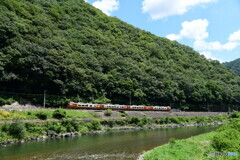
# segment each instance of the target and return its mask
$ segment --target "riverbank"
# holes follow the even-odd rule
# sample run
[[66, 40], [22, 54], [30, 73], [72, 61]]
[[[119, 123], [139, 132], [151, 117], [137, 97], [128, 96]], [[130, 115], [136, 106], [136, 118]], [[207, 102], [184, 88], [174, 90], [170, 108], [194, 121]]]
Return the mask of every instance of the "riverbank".
[[4, 142], [0, 142], [1, 147], [2, 146], [6, 146], [10, 144], [19, 143], [21, 143], [33, 141], [40, 141], [50, 139], [68, 138], [71, 137], [81, 136], [95, 134], [100, 134], [111, 131], [128, 131], [152, 129], [167, 128], [172, 128], [187, 127], [191, 127], [210, 126], [215, 126], [223, 124], [222, 122], [212, 122], [212, 123], [194, 124], [180, 124], [182, 125], [175, 124], [157, 125], [145, 127], [140, 127], [128, 126], [122, 127], [106, 128], [102, 129], [104, 130], [94, 131], [89, 131], [80, 133], [78, 132], [68, 132], [59, 134], [55, 134], [57, 133], [51, 131], [46, 135], [39, 136], [35, 137], [25, 138], [27, 139], [13, 140], [8, 140]]
[[[200, 160], [203, 159], [239, 159], [240, 157], [239, 152], [240, 154], [240, 121], [239, 117], [232, 117], [229, 124], [221, 127], [216, 131], [196, 136], [183, 140], [170, 139], [168, 144], [161, 146], [147, 152], [139, 157], [139, 160], [162, 160], [160, 159], [168, 160], [183, 159], [187, 160], [196, 159]], [[238, 153], [238, 156], [213, 156], [213, 152], [218, 153], [222, 152], [226, 153], [230, 152], [234, 152]]]
[[134, 130], [152, 129], [161, 128], [171, 128], [186, 127], [197, 126], [214, 125], [218, 125], [227, 122], [228, 118], [227, 116], [217, 116], [215, 117], [174, 117], [158, 119], [155, 120], [147, 117], [143, 118], [135, 117], [123, 119], [93, 120], [89, 122], [85, 122], [74, 119], [64, 119], [57, 121], [42, 121], [41, 123], [29, 122], [24, 122], [18, 119], [10, 123], [5, 123], [0, 125], [0, 144], [4, 146], [9, 144], [16, 143], [23, 143], [29, 141], [35, 141], [48, 139], [53, 138], [61, 138], [78, 136], [92, 134], [97, 134], [109, 131]]

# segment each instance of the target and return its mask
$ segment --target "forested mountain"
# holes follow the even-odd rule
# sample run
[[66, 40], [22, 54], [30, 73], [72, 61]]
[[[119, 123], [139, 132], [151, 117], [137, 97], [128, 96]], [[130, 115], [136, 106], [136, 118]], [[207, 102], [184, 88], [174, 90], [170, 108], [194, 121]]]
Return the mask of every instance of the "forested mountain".
[[232, 70], [237, 74], [240, 75], [240, 58], [238, 59], [237, 59], [233, 61], [224, 63], [224, 65], [228, 68]]
[[[217, 61], [209, 61], [191, 48], [180, 44], [178, 42], [158, 37], [148, 32], [139, 29], [120, 20], [115, 17], [109, 17], [82, 0], [0, 0], [0, 87], [1, 93], [19, 93], [23, 96], [36, 94], [36, 96], [46, 90], [49, 95], [58, 95], [60, 100], [66, 97], [77, 97], [81, 100], [87, 102], [95, 100], [95, 102], [106, 102], [111, 100], [111, 103], [129, 104], [129, 100], [134, 104], [156, 104], [160, 105], [179, 104], [240, 104], [240, 79], [224, 66]], [[47, 102], [50, 102], [50, 96]]]

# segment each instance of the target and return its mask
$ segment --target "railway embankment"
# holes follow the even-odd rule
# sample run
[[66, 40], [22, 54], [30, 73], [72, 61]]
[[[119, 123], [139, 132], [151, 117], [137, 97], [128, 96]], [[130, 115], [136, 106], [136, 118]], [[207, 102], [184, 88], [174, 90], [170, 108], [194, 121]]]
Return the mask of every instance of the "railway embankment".
[[[226, 112], [179, 112], [153, 111], [112, 111], [111, 116], [106, 116], [104, 112], [104, 110], [76, 110], [90, 113], [91, 114], [95, 113], [98, 114], [98, 118], [101, 119], [105, 119], [112, 118], [121, 119], [122, 117], [122, 113], [129, 117], [133, 117], [135, 116], [140, 117], [142, 118], [147, 117], [155, 119], [169, 117], [185, 117], [204, 116], [210, 116], [227, 115], [230, 113]], [[55, 108], [44, 108], [40, 106], [30, 105], [32, 104], [27, 104], [23, 105], [16, 102], [10, 105], [5, 105], [0, 107], [0, 112], [1, 110], [6, 111], [33, 111], [42, 110], [40, 111], [49, 110], [55, 110]]]

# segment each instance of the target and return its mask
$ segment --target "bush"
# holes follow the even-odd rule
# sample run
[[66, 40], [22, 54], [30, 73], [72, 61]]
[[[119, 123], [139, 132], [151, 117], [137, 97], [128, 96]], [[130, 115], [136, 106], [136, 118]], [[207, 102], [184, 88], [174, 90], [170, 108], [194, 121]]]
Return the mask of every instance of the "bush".
[[136, 124], [140, 123], [141, 119], [139, 117], [135, 116], [132, 117], [128, 119], [129, 123], [129, 124], [133, 124], [138, 125]]
[[213, 138], [211, 142], [211, 144], [216, 151], [223, 152], [239, 152], [240, 150], [240, 122], [236, 120], [233, 120], [231, 124], [225, 125], [221, 127], [218, 129], [216, 134]]
[[230, 116], [230, 118], [240, 118], [240, 112], [233, 112]]
[[86, 123], [86, 125], [88, 129], [89, 130], [98, 131], [96, 130], [101, 130], [101, 124], [99, 120], [94, 120], [89, 123]]
[[48, 118], [48, 114], [44, 112], [41, 111], [35, 114], [38, 118], [42, 120], [46, 120]]
[[145, 117], [142, 119], [143, 125], [151, 125], [153, 122], [153, 120], [154, 119]]
[[212, 145], [217, 151], [222, 152], [226, 151], [227, 152], [233, 152], [240, 151], [240, 132], [239, 132], [235, 129], [229, 129], [220, 132], [215, 135], [212, 140]]
[[80, 129], [80, 125], [84, 125], [83, 124], [82, 122], [78, 123], [77, 121], [73, 120], [63, 120], [61, 123], [61, 125], [65, 127], [68, 133], [69, 132], [78, 132]]
[[4, 98], [0, 97], [0, 106], [8, 104], [9, 105], [15, 102], [16, 101], [12, 98]]
[[65, 133], [66, 132], [66, 128], [59, 123], [57, 122], [51, 122], [49, 123], [48, 123], [44, 126], [48, 129], [46, 130], [51, 130], [59, 134], [60, 133]]
[[19, 119], [15, 119], [13, 123], [11, 123], [8, 129], [8, 133], [13, 136], [13, 137], [18, 139], [22, 139], [26, 138], [27, 131], [25, 126], [23, 122], [22, 123]]
[[0, 142], [7, 142], [8, 140], [8, 136], [6, 132], [1, 132], [0, 130]]
[[176, 144], [176, 139], [174, 138], [170, 138], [169, 140], [169, 144], [172, 146]]
[[6, 111], [0, 111], [0, 119], [4, 119], [10, 116], [10, 113]]
[[107, 109], [106, 111], [105, 109], [104, 115], [107, 116], [111, 116], [112, 114], [112, 110], [111, 109]]
[[100, 97], [96, 99], [95, 99], [93, 103], [100, 104], [106, 104], [111, 103], [111, 100], [105, 97], [106, 96], [102, 96]]
[[37, 125], [39, 124], [33, 123], [25, 123], [26, 130], [30, 133], [33, 134], [35, 134], [35, 137], [37, 135], [41, 135], [45, 134], [46, 128], [47, 127], [41, 126]]
[[176, 117], [171, 117], [169, 118], [170, 122], [177, 124], [181, 124], [180, 120]]
[[62, 109], [56, 109], [53, 113], [53, 118], [62, 119], [66, 117], [66, 111]]

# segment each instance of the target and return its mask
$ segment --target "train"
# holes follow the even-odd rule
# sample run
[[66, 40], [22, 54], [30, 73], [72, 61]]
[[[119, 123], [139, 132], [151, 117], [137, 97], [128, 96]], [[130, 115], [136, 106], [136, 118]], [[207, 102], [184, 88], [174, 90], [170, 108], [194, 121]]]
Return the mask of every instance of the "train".
[[171, 107], [169, 106], [148, 106], [132, 105], [128, 105], [110, 104], [102, 104], [84, 103], [80, 102], [76, 103], [74, 102], [71, 102], [67, 103], [67, 108], [72, 109], [87, 109], [104, 110], [108, 109], [115, 110], [125, 110], [142, 111], [171, 111]]

